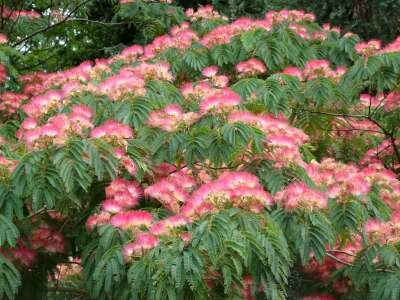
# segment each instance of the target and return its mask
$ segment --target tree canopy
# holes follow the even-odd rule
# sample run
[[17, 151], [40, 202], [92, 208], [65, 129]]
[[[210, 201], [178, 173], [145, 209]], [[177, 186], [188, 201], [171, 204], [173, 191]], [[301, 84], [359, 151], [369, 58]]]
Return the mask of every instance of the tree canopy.
[[[366, 40], [331, 24], [318, 24], [315, 14], [299, 10], [250, 11], [250, 6], [215, 1], [215, 6], [184, 7], [165, 1], [55, 1], [2, 2], [2, 31], [9, 33], [0, 35], [0, 299], [249, 299], [400, 299], [400, 37], [384, 44], [378, 39]], [[238, 16], [259, 13], [259, 19]]]

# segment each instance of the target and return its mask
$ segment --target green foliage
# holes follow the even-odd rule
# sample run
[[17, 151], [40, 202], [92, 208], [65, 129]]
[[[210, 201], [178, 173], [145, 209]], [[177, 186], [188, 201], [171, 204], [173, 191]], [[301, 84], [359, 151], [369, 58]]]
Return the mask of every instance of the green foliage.
[[0, 255], [0, 297], [3, 299], [14, 299], [18, 291], [18, 289], [21, 285], [21, 280], [20, 275], [18, 271], [12, 263], [4, 257], [5, 256]]
[[[38, 292], [32, 298], [50, 295], [57, 299], [59, 285], [69, 294], [75, 292], [91, 299], [241, 299], [246, 288], [246, 277], [251, 276], [252, 285], [248, 292], [256, 298], [276, 299], [299, 298], [319, 288], [332, 289], [336, 279], [349, 281], [347, 297], [358, 299], [399, 299], [400, 263], [399, 242], [376, 237], [367, 230], [371, 222], [386, 222], [392, 238], [396, 229], [392, 211], [395, 204], [386, 199], [397, 192], [395, 184], [400, 156], [396, 157], [400, 109], [361, 107], [359, 99], [361, 93], [387, 93], [399, 90], [400, 68], [400, 53], [391, 53], [361, 56], [354, 49], [359, 37], [323, 31], [319, 25], [309, 21], [295, 23], [310, 33], [327, 33], [323, 38], [304, 38], [287, 22], [274, 22], [270, 31], [256, 27], [240, 31], [224, 44], [206, 47], [201, 38], [218, 26], [228, 24], [223, 18], [198, 19], [188, 25], [199, 35], [190, 46], [181, 48], [179, 43], [157, 52], [147, 63], [169, 62], [171, 71], [169, 80], [160, 79], [156, 71], [143, 74], [144, 92], [137, 96], [133, 93], [118, 100], [97, 89], [103, 79], [120, 74], [120, 70], [136, 72], [142, 61], [131, 62], [118, 56], [99, 77], [87, 73], [89, 79], [70, 76], [83, 90], [69, 94], [36, 120], [41, 127], [58, 113], [68, 118], [74, 104], [86, 104], [93, 114], [92, 124], [78, 133], [68, 127], [65, 140], [57, 141], [50, 134], [36, 143], [24, 142], [22, 122], [30, 115], [26, 106], [3, 116], [0, 132], [2, 138], [0, 171], [0, 298], [14, 299], [21, 285], [19, 297], [24, 298], [35, 288], [33, 273], [38, 272]], [[34, 8], [44, 15], [40, 19], [2, 22], [0, 27], [9, 33], [10, 44], [0, 46], [0, 61], [7, 69], [8, 77], [0, 91], [24, 91], [17, 75], [36, 70], [60, 70], [87, 59], [117, 54], [128, 44], [149, 42], [157, 36], [168, 33], [171, 27], [187, 20], [181, 6], [141, 1], [120, 5], [115, 1], [29, 1], [24, 9]], [[149, 196], [149, 187], [162, 181], [180, 208], [202, 187], [209, 190], [208, 182], [222, 175], [227, 171], [247, 172], [248, 177], [256, 176], [267, 195], [260, 207], [241, 207], [259, 199], [252, 195], [241, 198], [234, 195], [243, 188], [239, 179], [230, 195], [223, 189], [207, 195], [207, 201], [222, 200], [205, 213], [195, 210], [188, 214], [190, 221], [175, 227], [169, 223], [174, 212]], [[331, 182], [324, 182], [325, 172], [313, 182], [310, 166], [328, 156], [344, 163], [352, 162], [363, 168], [365, 164], [360, 162], [368, 150], [379, 147], [384, 140], [392, 151], [382, 161], [393, 173], [376, 167], [377, 177], [359, 178], [361, 183], [372, 188], [367, 191], [351, 191], [352, 185], [328, 168]], [[186, 96], [181, 85], [190, 81], [195, 86], [207, 82], [219, 93], [220, 87], [200, 72], [210, 65], [219, 66], [218, 75], [226, 75], [230, 82], [230, 89], [240, 95], [241, 103], [237, 106], [203, 112], [201, 102], [207, 96]], [[131, 190], [116, 191], [109, 183], [116, 178], [139, 184], [138, 205], [125, 205], [118, 209], [150, 212], [155, 221], [152, 225], [122, 229], [114, 225], [115, 208], [107, 209], [104, 204], [114, 192], [123, 199]], [[301, 200], [293, 209], [284, 206], [295, 193], [282, 200], [282, 192], [297, 182], [326, 196], [332, 183], [349, 184], [343, 196], [330, 199], [328, 207], [311, 198]], [[242, 15], [261, 15], [270, 7], [282, 5], [274, 1], [232, 1], [212, 1], [230, 18]], [[309, 60], [329, 60], [332, 73], [339, 66], [349, 67], [344, 76], [293, 76], [281, 73], [289, 65], [303, 71]], [[141, 249], [130, 256], [123, 253], [127, 244], [138, 242], [138, 233], [151, 231], [150, 227], [162, 219], [170, 231], [157, 237], [157, 246]], [[333, 134], [338, 117], [349, 121], [363, 121], [376, 125], [374, 133], [349, 138]], [[94, 139], [89, 131], [112, 118], [133, 130], [133, 138], [120, 138], [112, 135]], [[181, 107], [174, 130], [164, 130], [148, 121], [150, 114], [172, 104]], [[329, 262], [336, 261], [332, 281], [307, 283], [304, 269]], [[70, 257], [81, 258], [82, 269], [76, 277], [57, 280], [58, 264], [68, 264]], [[35, 234], [38, 229], [54, 229], [46, 239], [63, 236], [63, 251], [49, 250]], [[266, 73], [239, 74], [236, 65], [254, 57], [267, 66]], [[42, 92], [63, 89], [65, 72], [42, 85]], [[29, 268], [13, 251], [21, 248], [39, 254]], [[333, 248], [352, 244], [356, 249], [346, 261], [334, 256]], [[266, 119], [262, 121], [231, 122], [232, 111]], [[49, 6], [66, 14], [73, 12], [69, 20], [54, 19], [45, 8]], [[190, 175], [194, 183], [188, 187], [177, 178]], [[163, 173], [161, 163], [171, 163], [170, 177]], [[130, 158], [136, 170], [131, 173], [125, 165]], [[311, 1], [306, 7], [329, 6]], [[182, 197], [172, 188], [177, 180]], [[331, 6], [329, 13], [340, 19], [344, 13], [337, 15]], [[196, 120], [186, 123], [187, 113]], [[283, 150], [272, 160], [277, 149]], [[339, 11], [349, 4], [340, 4]], [[170, 114], [161, 116], [169, 121]]]

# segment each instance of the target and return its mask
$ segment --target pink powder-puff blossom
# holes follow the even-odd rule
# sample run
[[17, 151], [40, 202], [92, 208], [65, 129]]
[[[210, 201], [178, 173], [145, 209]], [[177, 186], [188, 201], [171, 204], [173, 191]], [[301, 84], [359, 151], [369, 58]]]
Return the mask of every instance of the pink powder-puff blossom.
[[255, 58], [251, 58], [251, 59], [241, 62], [235, 66], [236, 71], [241, 75], [251, 75], [253, 76], [259, 74], [265, 73], [267, 70], [265, 64], [261, 61]]
[[218, 67], [216, 66], [211, 66], [204, 68], [202, 71], [202, 75], [205, 77], [210, 78], [215, 76], [216, 74], [217, 76], [218, 71]]
[[159, 244], [159, 240], [154, 236], [148, 233], [146, 233], [142, 232], [137, 235], [135, 241], [132, 243], [125, 245], [123, 249], [123, 254], [126, 259], [128, 259], [133, 256], [140, 256], [144, 254], [145, 252], [154, 248]]
[[138, 211], [132, 211], [120, 212], [114, 215], [111, 219], [111, 224], [116, 227], [123, 229], [131, 229], [138, 228], [143, 226], [148, 227], [150, 226], [153, 220], [152, 216], [149, 212], [136, 210]]
[[200, 112], [204, 113], [212, 111], [217, 112], [222, 112], [228, 110], [232, 110], [236, 106], [240, 104], [241, 100], [240, 96], [238, 94], [227, 88], [216, 91], [214, 94], [204, 98], [200, 104]]
[[293, 182], [282, 191], [278, 192], [275, 196], [277, 202], [281, 204], [286, 210], [291, 211], [295, 209], [304, 209], [312, 211], [318, 209], [323, 209], [327, 208], [328, 203], [328, 199], [326, 195], [321, 191], [309, 188], [305, 183], [301, 182]]

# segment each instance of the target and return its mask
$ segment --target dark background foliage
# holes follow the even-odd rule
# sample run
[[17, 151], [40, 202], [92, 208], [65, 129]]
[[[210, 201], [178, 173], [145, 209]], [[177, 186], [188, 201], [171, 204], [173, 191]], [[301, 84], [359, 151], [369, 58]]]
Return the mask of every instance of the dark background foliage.
[[[386, 42], [393, 40], [399, 33], [400, 23], [400, 0], [329, 0], [325, 1], [317, 0], [216, 0], [209, 1], [203, 0], [188, 1], [184, 0], [175, 1], [171, 6], [156, 3], [146, 4], [138, 2], [136, 6], [128, 10], [121, 9], [117, 0], [0, 0], [1, 7], [7, 6], [14, 10], [27, 9], [33, 9], [41, 13], [43, 17], [35, 22], [18, 22], [2, 19], [0, 23], [0, 31], [8, 35], [12, 45], [24, 54], [19, 58], [17, 67], [23, 74], [38, 70], [45, 70], [52, 71], [67, 68], [76, 65], [85, 60], [110, 56], [118, 52], [127, 45], [136, 43], [145, 44], [157, 36], [166, 33], [171, 26], [184, 20], [183, 10], [191, 7], [195, 8], [201, 5], [212, 4], [221, 13], [233, 19], [243, 16], [258, 18], [263, 16], [268, 10], [299, 9], [316, 14], [319, 24], [327, 22], [341, 27], [345, 31], [351, 31], [358, 34], [364, 39], [378, 38]], [[73, 11], [72, 15], [64, 22], [55, 26], [50, 20], [49, 15], [50, 10], [54, 11], [61, 10], [64, 16]], [[20, 42], [24, 37], [28, 37], [40, 30], [44, 31], [34, 35], [24, 42]]]

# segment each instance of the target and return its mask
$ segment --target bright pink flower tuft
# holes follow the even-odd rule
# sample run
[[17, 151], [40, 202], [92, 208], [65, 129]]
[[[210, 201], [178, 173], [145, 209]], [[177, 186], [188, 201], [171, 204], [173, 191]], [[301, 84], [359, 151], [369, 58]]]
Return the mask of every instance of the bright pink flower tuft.
[[136, 238], [135, 242], [125, 245], [123, 249], [123, 253], [125, 258], [128, 259], [133, 256], [139, 256], [143, 255], [146, 251], [154, 248], [159, 244], [159, 240], [154, 236], [148, 233], [139, 233], [136, 237]]
[[137, 228], [142, 226], [149, 227], [151, 224], [153, 219], [152, 215], [148, 212], [144, 211], [128, 211], [124, 212], [120, 212], [114, 215], [111, 219], [111, 224], [116, 227], [123, 229], [132, 229]]

